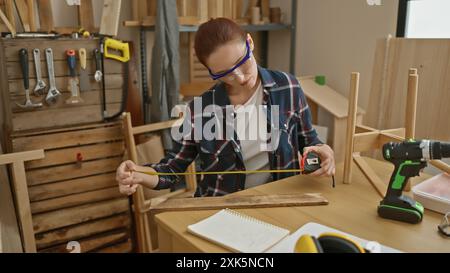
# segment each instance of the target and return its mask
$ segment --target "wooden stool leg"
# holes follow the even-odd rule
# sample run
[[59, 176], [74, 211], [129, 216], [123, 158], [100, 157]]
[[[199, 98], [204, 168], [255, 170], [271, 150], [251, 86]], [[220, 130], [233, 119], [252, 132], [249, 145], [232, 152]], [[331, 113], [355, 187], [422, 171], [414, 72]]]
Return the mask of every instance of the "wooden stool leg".
[[[407, 96], [407, 100], [405, 120], [405, 130], [406, 128], [405, 137], [406, 140], [415, 138], [415, 132], [416, 118], [417, 108], [418, 86], [418, 78], [417, 69], [410, 68], [409, 72], [408, 85]], [[408, 180], [404, 190], [404, 191], [411, 192], [411, 184]]]
[[348, 118], [347, 125], [346, 144], [345, 149], [346, 149], [344, 165], [344, 175], [343, 180], [344, 184], [350, 184], [351, 179], [352, 169], [353, 148], [355, 131], [357, 111], [357, 107], [359, 87], [359, 82], [360, 74], [355, 72], [351, 74], [350, 91], [350, 96]]

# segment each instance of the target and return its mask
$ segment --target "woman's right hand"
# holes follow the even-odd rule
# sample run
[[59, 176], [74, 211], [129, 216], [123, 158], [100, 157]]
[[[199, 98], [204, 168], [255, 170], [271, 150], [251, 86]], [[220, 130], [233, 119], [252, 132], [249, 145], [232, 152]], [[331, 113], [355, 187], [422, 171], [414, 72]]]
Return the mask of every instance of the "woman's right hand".
[[[158, 185], [159, 177], [155, 175], [149, 175], [138, 172], [136, 172], [137, 166], [133, 161], [127, 160], [120, 165], [117, 169], [116, 174], [116, 180], [119, 185], [119, 190], [122, 194], [127, 195], [131, 195], [135, 193], [139, 185], [141, 185], [153, 189]], [[153, 173], [157, 171], [150, 169]]]
[[128, 160], [122, 163], [121, 163], [116, 172], [116, 181], [117, 181], [119, 185], [119, 190], [121, 194], [128, 195], [128, 196], [134, 194], [141, 181], [133, 174], [135, 173], [136, 165], [133, 161]]

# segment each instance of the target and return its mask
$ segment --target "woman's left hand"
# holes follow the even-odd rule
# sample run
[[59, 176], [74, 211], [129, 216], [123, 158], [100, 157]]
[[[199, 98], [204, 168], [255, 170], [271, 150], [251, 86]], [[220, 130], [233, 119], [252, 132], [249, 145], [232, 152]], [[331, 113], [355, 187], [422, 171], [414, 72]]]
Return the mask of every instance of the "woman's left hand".
[[304, 147], [303, 154], [305, 156], [310, 152], [314, 152], [318, 154], [321, 160], [321, 168], [318, 170], [310, 174], [311, 176], [322, 177], [327, 177], [334, 176], [335, 174], [335, 163], [334, 152], [331, 148], [331, 147], [325, 144], [321, 144], [317, 146]]

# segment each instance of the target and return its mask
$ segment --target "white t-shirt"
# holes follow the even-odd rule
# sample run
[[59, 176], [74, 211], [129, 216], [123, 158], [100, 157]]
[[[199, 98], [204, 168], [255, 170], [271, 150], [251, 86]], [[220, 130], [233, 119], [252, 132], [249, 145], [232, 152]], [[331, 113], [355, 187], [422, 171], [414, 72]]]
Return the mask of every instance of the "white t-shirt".
[[[268, 170], [270, 169], [268, 153], [264, 148], [267, 143], [267, 115], [260, 109], [262, 104], [263, 96], [263, 88], [261, 82], [255, 93], [244, 105], [235, 106], [236, 120], [236, 132], [241, 144], [241, 150], [246, 170]], [[255, 174], [247, 174], [245, 185], [245, 189], [264, 184], [270, 181], [272, 177], [270, 173], [257, 173]]]

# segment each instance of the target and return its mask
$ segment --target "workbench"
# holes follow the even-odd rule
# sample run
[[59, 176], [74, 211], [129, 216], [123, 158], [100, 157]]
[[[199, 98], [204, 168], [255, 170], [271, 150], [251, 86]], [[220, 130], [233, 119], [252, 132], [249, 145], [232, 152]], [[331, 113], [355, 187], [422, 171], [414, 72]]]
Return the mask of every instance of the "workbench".
[[[251, 209], [241, 209], [240, 212], [275, 225], [288, 229], [292, 233], [309, 222], [315, 222], [370, 241], [376, 241], [384, 245], [406, 252], [450, 252], [450, 239], [442, 237], [437, 231], [437, 227], [441, 222], [443, 215], [427, 210], [421, 223], [415, 225], [381, 218], [377, 214], [377, 206], [381, 200], [378, 194], [358, 167], [354, 169], [351, 185], [336, 184], [336, 188], [332, 188], [330, 178], [314, 178], [307, 176], [298, 176], [292, 177], [236, 193], [234, 195], [249, 195], [311, 193], [321, 193], [330, 201], [328, 206]], [[214, 214], [218, 210], [210, 211], [169, 212], [157, 214], [155, 218], [158, 228], [159, 247], [161, 252], [193, 252], [220, 253], [229, 251], [219, 246], [188, 233], [187, 226], [198, 222]], [[368, 163], [380, 177], [384, 181], [389, 181], [393, 168], [392, 164], [367, 158]], [[343, 164], [337, 164], [337, 169], [336, 181], [342, 181]], [[420, 177], [412, 179], [413, 185], [432, 176], [423, 173]]]

